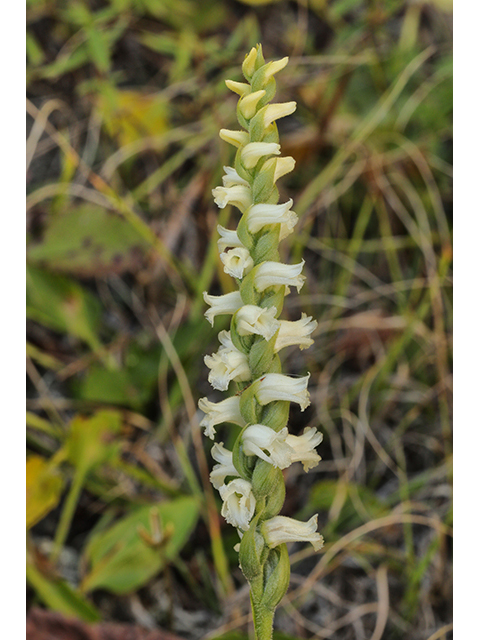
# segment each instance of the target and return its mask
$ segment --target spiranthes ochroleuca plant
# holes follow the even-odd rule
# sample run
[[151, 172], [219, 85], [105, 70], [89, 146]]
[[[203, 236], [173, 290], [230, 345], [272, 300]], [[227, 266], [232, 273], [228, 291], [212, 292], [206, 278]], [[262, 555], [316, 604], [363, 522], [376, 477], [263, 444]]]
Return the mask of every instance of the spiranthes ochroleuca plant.
[[218, 247], [225, 272], [237, 280], [239, 290], [217, 297], [204, 292], [204, 298], [209, 307], [205, 315], [212, 326], [217, 315], [231, 315], [230, 330], [219, 333], [220, 347], [216, 353], [205, 356], [205, 363], [210, 370], [209, 381], [215, 389], [226, 391], [232, 382], [237, 383], [239, 393], [216, 403], [202, 397], [198, 406], [205, 414], [201, 424], [207, 437], [215, 439], [217, 425], [228, 423], [236, 425], [237, 438], [232, 452], [225, 448], [222, 441], [212, 447], [212, 456], [216, 462], [210, 476], [213, 486], [219, 491], [223, 504], [221, 512], [227, 522], [237, 528], [241, 541], [238, 546], [240, 566], [249, 583], [257, 640], [271, 640], [274, 610], [288, 589], [290, 568], [286, 542], [307, 541], [318, 551], [323, 545], [323, 538], [317, 531], [317, 516], [305, 523], [279, 514], [286, 494], [282, 470], [296, 462], [301, 462], [306, 472], [321, 461], [314, 448], [322, 441], [322, 435], [314, 428], [306, 428], [301, 436], [290, 435], [287, 427], [290, 403], [297, 403], [302, 411], [310, 404], [307, 387], [309, 374], [300, 378], [283, 375], [278, 351], [294, 344], [301, 349], [308, 348], [313, 342], [311, 335], [317, 323], [304, 313], [298, 321], [279, 320], [285, 295], [293, 288], [300, 290], [306, 280], [302, 273], [304, 263], [284, 264], [279, 261], [278, 244], [294, 230], [298, 217], [292, 210], [293, 200], [278, 205], [279, 196], [276, 181], [295, 167], [294, 158], [281, 156], [276, 120], [294, 113], [297, 103], [270, 104], [276, 89], [275, 74], [286, 66], [288, 58], [266, 63], [259, 44], [247, 55], [241, 68], [247, 82], [226, 81], [227, 86], [238, 95], [237, 118], [244, 130], [220, 130], [220, 138], [237, 148], [234, 167], [226, 167], [222, 185], [213, 190], [214, 200], [221, 209], [231, 203], [243, 213], [236, 230], [218, 226]]

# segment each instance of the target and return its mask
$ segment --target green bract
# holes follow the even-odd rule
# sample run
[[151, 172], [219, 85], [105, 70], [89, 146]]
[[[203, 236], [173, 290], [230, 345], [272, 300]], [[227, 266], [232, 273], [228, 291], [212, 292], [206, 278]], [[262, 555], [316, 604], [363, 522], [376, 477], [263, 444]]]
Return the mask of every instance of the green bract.
[[275, 93], [275, 74], [286, 66], [288, 58], [266, 63], [258, 44], [246, 57], [242, 67], [247, 84], [227, 80], [226, 85], [238, 95], [237, 118], [244, 131], [220, 130], [220, 138], [237, 148], [234, 167], [226, 167], [222, 185], [213, 190], [215, 202], [221, 209], [231, 203], [243, 213], [236, 231], [219, 227], [219, 249], [225, 272], [234, 277], [239, 286], [239, 292], [218, 296], [203, 295], [210, 308], [205, 315], [212, 325], [217, 314], [231, 314], [230, 331], [219, 334], [221, 345], [217, 353], [205, 357], [205, 363], [210, 369], [209, 381], [215, 389], [226, 390], [232, 381], [239, 385], [240, 394], [214, 404], [203, 397], [199, 404], [205, 416], [201, 423], [207, 436], [214, 439], [216, 432], [214, 426], [224, 423], [236, 424], [237, 440], [231, 453], [220, 443], [213, 446], [212, 454], [217, 462], [210, 478], [223, 499], [222, 515], [236, 527], [242, 540], [238, 546], [240, 566], [250, 585], [255, 628], [258, 640], [269, 640], [272, 635], [273, 612], [287, 591], [290, 571], [286, 541], [310, 541], [317, 551], [324, 543], [316, 528], [316, 517], [305, 523], [279, 515], [285, 499], [285, 485], [281, 470], [297, 461], [302, 462], [306, 471], [321, 461], [315, 449], [323, 437], [316, 429], [307, 428], [301, 436], [289, 435], [287, 427], [290, 402], [297, 402], [302, 411], [309, 405], [308, 376], [296, 378], [282, 374], [278, 351], [289, 344], [305, 348], [313, 344], [310, 335], [318, 323], [304, 314], [299, 321], [280, 320], [284, 297], [292, 287], [300, 290], [305, 279], [301, 273], [304, 263], [289, 265], [279, 262], [278, 243], [293, 231], [298, 216], [291, 210], [292, 201], [280, 205], [276, 181], [295, 167], [294, 158], [281, 156], [276, 120], [294, 113], [296, 103], [269, 104]]

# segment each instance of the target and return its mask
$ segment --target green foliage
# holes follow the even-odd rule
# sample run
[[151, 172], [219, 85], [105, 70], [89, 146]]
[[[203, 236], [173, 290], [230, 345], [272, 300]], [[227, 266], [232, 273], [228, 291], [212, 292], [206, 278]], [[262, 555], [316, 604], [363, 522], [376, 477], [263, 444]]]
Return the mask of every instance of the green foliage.
[[[168, 502], [163, 502], [154, 507], [146, 505], [136, 510], [104, 531], [96, 532], [91, 538], [84, 551], [84, 559], [90, 568], [82, 582], [82, 591], [87, 592], [100, 588], [109, 590], [117, 594], [124, 594], [135, 590], [144, 585], [164, 567], [166, 562], [171, 561], [177, 556], [196, 524], [199, 513], [198, 502], [192, 497], [184, 497]], [[152, 509], [158, 510], [163, 531], [167, 537], [163, 545], [149, 545], [138, 533], [149, 525]]]

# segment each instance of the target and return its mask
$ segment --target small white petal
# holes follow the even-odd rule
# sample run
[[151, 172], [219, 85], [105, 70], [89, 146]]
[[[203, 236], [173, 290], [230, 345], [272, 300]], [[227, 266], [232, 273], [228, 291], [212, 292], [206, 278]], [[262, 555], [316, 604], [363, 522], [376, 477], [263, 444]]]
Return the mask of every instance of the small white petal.
[[280, 145], [277, 143], [255, 142], [250, 142], [244, 146], [241, 152], [241, 157], [244, 164], [247, 169], [251, 169], [255, 167], [260, 158], [267, 155], [280, 155]]
[[265, 109], [263, 114], [264, 120], [264, 126], [267, 127], [273, 122], [281, 118], [292, 114], [296, 109], [296, 102], [292, 101], [291, 102], [283, 103], [269, 104]]
[[249, 186], [248, 182], [242, 178], [240, 176], [234, 168], [228, 166], [224, 166], [225, 174], [222, 178], [223, 186], [228, 187], [239, 185]]
[[239, 396], [233, 396], [216, 403], [210, 401], [205, 397], [200, 399], [198, 403], [199, 409], [206, 414], [200, 423], [200, 427], [204, 428], [204, 434], [213, 440], [216, 432], [214, 428], [217, 424], [228, 423], [232, 423], [243, 427], [245, 423], [240, 411]]
[[309, 337], [318, 324], [312, 317], [302, 313], [301, 320], [293, 321], [280, 320], [280, 326], [275, 343], [275, 353], [288, 346], [298, 345], [300, 349], [305, 349], [312, 345], [314, 341]]
[[286, 443], [293, 449], [292, 462], [298, 461], [302, 463], [305, 471], [308, 472], [308, 470], [314, 467], [321, 461], [321, 457], [316, 453], [315, 448], [323, 441], [323, 434], [312, 427], [310, 427], [305, 429], [301, 436], [287, 435]]
[[302, 262], [297, 264], [291, 265], [270, 261], [263, 262], [255, 269], [254, 286], [260, 292], [271, 286], [282, 285], [296, 287], [299, 292], [307, 278], [300, 274], [306, 261], [302, 260]]
[[230, 338], [230, 332], [223, 331], [218, 335], [222, 345], [216, 353], [204, 357], [204, 361], [207, 367], [211, 370], [208, 377], [209, 381], [215, 389], [223, 391], [227, 390], [231, 379], [238, 382], [250, 380], [251, 374], [247, 356], [236, 348]]
[[298, 403], [303, 412], [310, 404], [309, 394], [307, 390], [308, 382], [310, 374], [304, 377], [296, 378], [276, 373], [267, 373], [255, 382], [257, 386], [255, 394], [256, 398], [261, 405], [265, 405], [273, 401], [289, 401]]
[[235, 278], [242, 279], [246, 273], [250, 271], [254, 264], [249, 252], [244, 246], [239, 248], [233, 248], [220, 254], [220, 258], [224, 265], [224, 272]]
[[280, 60], [269, 62], [265, 71], [265, 81], [281, 70], [288, 64], [289, 58], [285, 57]]
[[225, 482], [225, 478], [228, 476], [238, 477], [238, 473], [232, 461], [232, 452], [228, 450], [223, 446], [223, 442], [213, 444], [211, 452], [212, 458], [219, 464], [215, 464], [210, 475], [210, 480], [213, 486], [218, 490]]
[[220, 129], [219, 134], [220, 138], [226, 142], [234, 146], [239, 147], [248, 143], [249, 138], [249, 134], [245, 131], [236, 131], [224, 129]]
[[203, 292], [204, 301], [211, 307], [205, 312], [205, 316], [212, 326], [216, 315], [229, 314], [233, 314], [244, 304], [239, 291], [235, 291], [233, 292], [218, 296], [211, 295], [206, 292]]
[[255, 65], [257, 58], [257, 50], [254, 46], [246, 56], [242, 65], [242, 70], [246, 77], [251, 77], [255, 71]]
[[227, 79], [225, 82], [226, 85], [230, 90], [239, 95], [242, 96], [249, 92], [251, 89], [250, 85], [246, 83], [234, 81]]
[[217, 229], [219, 233], [220, 237], [217, 241], [219, 251], [223, 251], [229, 247], [233, 248], [238, 247], [243, 247], [243, 245], [239, 238], [236, 230], [227, 229], [221, 225], [217, 225]]
[[244, 454], [248, 456], [256, 456], [281, 469], [287, 468], [292, 462], [292, 455], [294, 455], [294, 451], [286, 441], [288, 434], [288, 430], [285, 426], [281, 431], [277, 432], [265, 425], [257, 424], [248, 426], [243, 433], [242, 437]]
[[255, 334], [263, 336], [267, 340], [271, 339], [279, 327], [279, 321], [274, 317], [277, 311], [275, 307], [263, 308], [253, 305], [245, 305], [237, 311], [236, 319], [238, 332], [240, 336]]
[[263, 204], [263, 203], [252, 205], [245, 213], [248, 228], [251, 233], [256, 233], [261, 230], [264, 226], [272, 224], [281, 224], [280, 235], [280, 241], [294, 230], [293, 229], [298, 220], [296, 213], [290, 210], [294, 200], [290, 199], [289, 201], [283, 204]]
[[262, 531], [269, 547], [273, 548], [284, 543], [300, 541], [310, 542], [316, 551], [320, 550], [323, 546], [323, 538], [317, 531], [317, 527], [318, 515], [314, 515], [308, 522], [303, 522], [284, 516], [276, 516], [264, 522], [262, 526]]
[[252, 196], [250, 187], [241, 184], [229, 187], [217, 187], [211, 191], [214, 197], [214, 201], [219, 208], [225, 208], [229, 203], [235, 206], [243, 213], [252, 203]]
[[266, 91], [262, 89], [249, 94], [242, 97], [239, 103], [238, 107], [241, 113], [247, 120], [252, 118], [255, 115], [258, 102], [262, 99], [266, 92]]
[[222, 485], [219, 490], [223, 503], [221, 514], [228, 523], [244, 531], [249, 530], [249, 523], [254, 514], [255, 510], [256, 501], [252, 491], [252, 486], [248, 481], [239, 478], [231, 481], [227, 484]]

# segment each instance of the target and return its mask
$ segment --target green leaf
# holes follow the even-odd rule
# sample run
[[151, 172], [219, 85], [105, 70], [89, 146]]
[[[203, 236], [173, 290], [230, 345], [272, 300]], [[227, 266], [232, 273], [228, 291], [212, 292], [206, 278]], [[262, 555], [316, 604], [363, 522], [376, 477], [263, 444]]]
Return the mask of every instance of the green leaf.
[[65, 277], [49, 273], [29, 265], [27, 268], [26, 297], [27, 317], [57, 331], [68, 333], [83, 340], [95, 350], [100, 349], [100, 344], [97, 334], [99, 328], [100, 312], [100, 305], [97, 299], [78, 283]]
[[64, 213], [51, 217], [42, 243], [29, 249], [28, 256], [30, 263], [46, 266], [51, 269], [87, 277], [123, 272], [140, 266], [148, 245], [138, 232], [127, 222], [115, 213], [90, 205], [85, 205], [70, 209]]
[[97, 610], [80, 594], [63, 580], [50, 578], [41, 573], [33, 563], [27, 561], [27, 569], [26, 573], [27, 581], [35, 591], [44, 604], [53, 610], [61, 613], [66, 616], [73, 616], [88, 622], [94, 622], [99, 621], [101, 617]]
[[174, 532], [163, 548], [156, 548], [149, 545], [138, 533], [139, 527], [149, 530], [152, 505], [143, 506], [119, 521], [105, 531], [97, 533], [91, 538], [85, 550], [84, 558], [91, 568], [82, 583], [82, 590], [86, 592], [100, 588], [109, 590], [117, 594], [125, 594], [133, 591], [145, 584], [161, 570], [167, 561], [174, 559], [183, 547], [196, 524], [199, 512], [198, 501], [192, 497], [183, 497], [172, 501], [164, 502], [157, 505], [163, 528], [171, 528]]
[[43, 458], [37, 455], [32, 455], [27, 459], [26, 466], [26, 525], [27, 530], [38, 522], [58, 505], [60, 499], [63, 487], [63, 480], [56, 470]]
[[73, 418], [67, 440], [65, 444], [67, 457], [71, 463], [85, 475], [94, 468], [118, 457], [120, 443], [114, 439], [120, 430], [122, 423], [120, 412], [107, 410], [98, 412], [89, 418], [78, 415]]
[[120, 369], [115, 370], [106, 368], [99, 364], [93, 364], [89, 369], [86, 375], [79, 384], [78, 393], [79, 397], [86, 400], [125, 406], [138, 410], [150, 399], [156, 387], [158, 377], [160, 353], [161, 349], [159, 345], [152, 346], [148, 349], [140, 348], [138, 344], [131, 344], [124, 356], [124, 366]]

